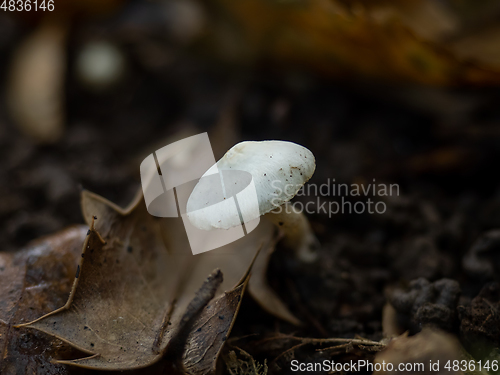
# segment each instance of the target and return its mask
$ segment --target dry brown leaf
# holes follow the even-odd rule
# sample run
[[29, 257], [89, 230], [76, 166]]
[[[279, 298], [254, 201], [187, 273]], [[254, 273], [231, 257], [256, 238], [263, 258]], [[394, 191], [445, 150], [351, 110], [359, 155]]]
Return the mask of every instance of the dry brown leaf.
[[249, 280], [251, 276], [248, 275], [232, 290], [220, 296], [208, 304], [199, 316], [194, 321], [191, 325], [182, 357], [184, 371], [189, 374], [204, 375], [210, 374], [215, 372], [218, 357], [225, 342], [231, 330], [240, 307], [242, 298]]
[[250, 268], [240, 282], [230, 291], [224, 293], [217, 298], [209, 302], [216, 288], [222, 280], [222, 273], [218, 270], [214, 271], [204, 284], [186, 310], [183, 319], [188, 322], [178, 332], [165, 356], [159, 364], [160, 373], [199, 375], [206, 375], [215, 373], [218, 358], [234, 323], [241, 304], [242, 298], [250, 277]]
[[40, 143], [51, 143], [56, 141], [61, 137], [64, 126], [63, 89], [66, 66], [65, 46], [66, 32], [65, 26], [55, 24], [43, 23], [34, 33], [28, 36], [18, 48], [11, 63], [10, 80], [8, 90], [8, 97], [9, 105], [13, 118], [24, 133]]
[[217, 362], [216, 361], [231, 329], [240, 306], [242, 297], [245, 290], [246, 282], [233, 290], [221, 296], [203, 310], [203, 313], [195, 322], [188, 338], [185, 350], [183, 354], [183, 364], [188, 374], [198, 374], [203, 375], [215, 372]]
[[[249, 293], [262, 308], [269, 313], [294, 325], [301, 325], [302, 323], [287, 307], [276, 293], [269, 285], [267, 279], [267, 270], [270, 258], [275, 249], [276, 243], [279, 238], [275, 237], [269, 242], [266, 245], [258, 256], [252, 269], [252, 276], [249, 283]], [[270, 226], [267, 222], [265, 225]]]
[[[249, 282], [248, 290], [250, 294], [264, 310], [278, 317], [295, 325], [301, 325], [300, 320], [295, 317], [267, 283], [267, 267], [278, 239], [275, 226], [264, 217], [261, 217], [261, 221], [257, 228], [246, 236], [235, 242], [211, 251], [192, 257], [189, 244], [182, 221], [177, 219], [151, 219], [158, 222], [161, 228], [161, 234], [170, 256], [178, 258], [191, 258], [189, 270], [191, 275], [208, 275], [213, 269], [220, 268], [224, 275], [224, 281], [222, 285], [222, 290], [228, 290], [236, 285], [252, 262], [256, 251], [262, 244], [262, 248], [252, 268], [252, 277]], [[116, 220], [114, 212], [119, 212], [123, 214], [144, 205], [140, 192], [128, 208], [124, 210], [103, 198], [89, 192], [83, 192], [82, 197], [82, 211], [86, 222], [90, 225], [93, 215], [103, 217], [103, 221], [96, 224], [100, 233], [104, 233], [109, 230], [108, 224]], [[203, 279], [198, 279], [200, 284]], [[185, 278], [190, 277], [186, 273]], [[110, 206], [114, 210], [109, 210]]]
[[[164, 313], [171, 312], [167, 319], [174, 328], [180, 323], [183, 311], [195, 294], [179, 293], [184, 281], [182, 277], [188, 266], [189, 258], [180, 258], [173, 262], [169, 259], [157, 230], [157, 223], [147, 212], [143, 204], [136, 210], [125, 212], [112, 204], [91, 210], [101, 215], [95, 222], [104, 223], [98, 227], [102, 237], [93, 226], [85, 242], [72, 293], [65, 306], [27, 325], [62, 339], [90, 356], [85, 358], [61, 362], [82, 367], [114, 370], [145, 367], [159, 360], [171, 337], [172, 329], [166, 332], [157, 350], [153, 350], [156, 338], [162, 333]], [[196, 281], [195, 290], [203, 284]]]
[[[196, 255], [197, 260], [193, 265], [192, 273], [206, 274], [210, 270], [218, 268], [224, 273], [224, 281], [222, 285], [223, 290], [233, 287], [246, 271], [253, 260], [256, 247], [263, 246], [252, 268], [252, 276], [249, 282], [248, 289], [249, 293], [262, 308], [269, 313], [294, 325], [300, 325], [301, 321], [293, 314], [274, 291], [270, 287], [267, 281], [267, 269], [270, 258], [275, 249], [276, 244], [279, 238], [275, 226], [264, 216], [256, 229], [244, 237], [235, 242], [211, 251]], [[160, 221], [166, 245], [170, 252], [177, 254], [182, 251], [189, 251], [189, 245], [182, 222], [174, 219], [162, 219]]]
[[46, 375], [57, 374], [62, 375], [68, 373], [63, 366], [49, 362], [50, 356], [66, 357], [80, 354], [60, 341], [36, 332], [28, 333], [24, 330], [14, 329], [14, 324], [22, 323], [36, 318], [64, 304], [70, 292], [76, 270], [76, 265], [81, 252], [81, 245], [85, 238], [88, 228], [84, 226], [75, 226], [35, 241], [26, 248], [15, 253], [0, 253], [0, 373], [3, 375], [37, 373], [41, 368]]
[[[218, 267], [224, 274], [223, 290], [232, 290], [252, 264], [259, 247], [264, 245], [266, 250], [263, 260], [259, 260], [259, 269], [266, 269], [263, 265], [274, 248], [275, 236], [274, 226], [263, 221], [259, 227], [241, 240], [213, 251], [195, 256], [191, 254], [185, 233], [176, 226], [176, 220], [157, 219], [148, 214], [142, 196], [138, 195], [129, 207], [125, 210], [90, 192], [83, 192], [82, 197], [82, 209], [85, 219], [91, 222], [91, 229], [85, 242], [72, 292], [66, 304], [61, 308], [26, 325], [54, 336], [68, 343], [90, 356], [81, 359], [58, 361], [62, 363], [88, 368], [119, 370], [146, 367], [160, 360], [163, 354], [169, 351], [170, 345], [187, 324], [184, 313], [208, 274]], [[221, 294], [217, 301], [223, 304], [230, 304], [230, 294]], [[166, 250], [160, 234], [160, 223], [163, 224], [163, 235], [170, 240]], [[216, 344], [219, 338], [215, 337], [207, 350], [220, 350]], [[203, 368], [214, 367], [215, 363], [203, 362]], [[187, 356], [184, 363], [190, 363], [191, 358]], [[225, 323], [221, 320], [218, 324], [223, 327]]]

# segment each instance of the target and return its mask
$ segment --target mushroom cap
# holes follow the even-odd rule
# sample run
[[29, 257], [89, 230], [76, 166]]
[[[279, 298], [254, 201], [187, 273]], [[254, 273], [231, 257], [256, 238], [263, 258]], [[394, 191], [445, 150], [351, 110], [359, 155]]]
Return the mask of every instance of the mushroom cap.
[[[204, 174], [193, 190], [188, 200], [186, 209], [189, 220], [197, 228], [206, 230], [217, 229], [228, 229], [255, 219], [275, 209], [293, 198], [304, 184], [311, 178], [315, 170], [315, 158], [311, 151], [300, 145], [291, 142], [281, 141], [245, 141], [235, 145], [214, 165]], [[234, 207], [233, 198], [237, 201], [240, 215], [229, 212]], [[218, 189], [213, 183], [217, 181], [222, 181], [222, 189]], [[219, 173], [220, 178], [213, 179], [215, 173]]]

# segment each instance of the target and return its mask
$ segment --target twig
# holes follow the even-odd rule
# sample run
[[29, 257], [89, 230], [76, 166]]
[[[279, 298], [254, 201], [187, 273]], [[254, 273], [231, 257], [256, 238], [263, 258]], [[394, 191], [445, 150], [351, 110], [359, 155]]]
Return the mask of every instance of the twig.
[[305, 344], [312, 344], [335, 343], [350, 343], [354, 345], [367, 345], [386, 346], [380, 342], [373, 341], [364, 339], [337, 338], [309, 338], [299, 337], [288, 335], [278, 335], [280, 336], [269, 337], [259, 341], [259, 343], [277, 340], [284, 340], [286, 339], [291, 340], [300, 341]]
[[363, 339], [334, 338], [327, 338], [323, 339], [315, 338], [306, 338], [287, 335], [278, 336], [267, 338], [260, 341], [260, 343], [268, 341], [284, 339], [300, 341], [300, 343], [291, 347], [280, 354], [270, 363], [273, 364], [279, 359], [285, 355], [303, 346], [310, 344], [338, 343], [341, 344], [323, 349], [317, 349], [317, 351], [324, 351], [328, 350], [345, 348], [351, 346], [355, 345], [364, 346], [376, 346], [385, 347], [386, 345], [380, 342]]

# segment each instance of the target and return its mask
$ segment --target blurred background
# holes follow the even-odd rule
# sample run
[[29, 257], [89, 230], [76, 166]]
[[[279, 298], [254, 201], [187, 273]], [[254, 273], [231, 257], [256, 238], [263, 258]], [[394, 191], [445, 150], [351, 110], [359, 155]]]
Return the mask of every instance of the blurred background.
[[[383, 215], [310, 216], [310, 220], [323, 245], [320, 264], [307, 266], [273, 260], [270, 269], [271, 283], [291, 305], [301, 300], [306, 309], [298, 312], [308, 323], [304, 335], [382, 338], [382, 310], [391, 289], [421, 277], [431, 283], [445, 277], [459, 282], [462, 293], [454, 294], [446, 315], [417, 313], [394, 301], [404, 327], [416, 332], [428, 321], [459, 336], [464, 344], [485, 341], [488, 349], [479, 355], [497, 357], [500, 333], [500, 315], [495, 314], [483, 325], [489, 310], [477, 307], [477, 296], [483, 288], [493, 306], [500, 306], [499, 277], [500, 177], [496, 169], [500, 160], [500, 5], [499, 1], [445, 0], [206, 0], [77, 0], [69, 4], [54, 0], [54, 11], [0, 11], [0, 239], [3, 250], [14, 251], [36, 238], [82, 221], [78, 197], [83, 187], [125, 206], [139, 187], [139, 164], [145, 156], [177, 137], [208, 131], [217, 159], [234, 144], [242, 140], [283, 139], [307, 146], [316, 156], [317, 170], [312, 182], [322, 184], [329, 178], [339, 183], [387, 182], [400, 184], [400, 197], [387, 197], [388, 211]], [[272, 330], [271, 318], [263, 314], [234, 329], [243, 335], [255, 329]], [[294, 280], [293, 294], [286, 280]], [[434, 295], [425, 298], [434, 305]]]

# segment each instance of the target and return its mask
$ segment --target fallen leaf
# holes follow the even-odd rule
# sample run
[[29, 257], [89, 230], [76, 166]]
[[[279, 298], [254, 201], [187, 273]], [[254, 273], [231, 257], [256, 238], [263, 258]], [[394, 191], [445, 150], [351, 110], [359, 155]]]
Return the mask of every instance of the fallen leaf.
[[[270, 258], [275, 249], [276, 244], [280, 238], [274, 237], [271, 241], [266, 244], [257, 258], [252, 268], [252, 276], [249, 282], [249, 293], [262, 308], [269, 313], [294, 325], [301, 325], [302, 323], [287, 307], [276, 293], [269, 285], [267, 279], [267, 270]], [[267, 219], [263, 218], [264, 223], [263, 226], [268, 225]]]
[[[275, 243], [275, 227], [268, 221], [240, 240], [213, 251], [195, 256], [191, 254], [186, 235], [179, 227], [179, 220], [155, 218], [148, 214], [142, 196], [138, 195], [126, 210], [96, 195], [84, 190], [82, 197], [82, 210], [86, 221], [90, 223], [91, 228], [84, 244], [71, 295], [64, 306], [32, 322], [24, 325], [61, 339], [90, 356], [80, 359], [55, 361], [86, 368], [113, 370], [135, 369], [149, 366], [159, 361], [188, 322], [184, 314], [207, 276], [218, 267], [224, 274], [223, 290], [232, 290], [252, 264], [259, 247], [264, 246], [263, 258], [255, 260], [259, 265], [258, 269], [263, 270]], [[219, 309], [225, 304], [234, 305], [226, 293], [218, 296]], [[216, 359], [219, 350], [214, 338], [208, 350], [217, 350], [212, 360]], [[203, 368], [214, 367], [215, 363], [203, 361]], [[166, 249], [161, 234], [169, 240]], [[191, 360], [188, 354], [184, 360], [188, 366]], [[232, 323], [226, 329], [228, 334]], [[282, 308], [288, 311], [280, 301]]]
[[187, 308], [183, 318], [187, 323], [181, 328], [171, 344], [169, 350], [155, 368], [159, 373], [199, 375], [215, 374], [218, 358], [235, 321], [247, 285], [250, 278], [250, 268], [241, 280], [231, 291], [224, 293], [207, 304], [212, 297], [215, 290], [222, 280], [222, 273], [216, 269], [205, 282]]
[[49, 236], [44, 237], [31, 243], [24, 249], [14, 253], [0, 253], [0, 373], [4, 375], [38, 373], [39, 369], [43, 369], [43, 374], [68, 374], [65, 367], [57, 364], [53, 364], [49, 362], [51, 356], [66, 357], [80, 354], [61, 341], [36, 332], [29, 332], [13, 328], [14, 324], [22, 323], [36, 318], [41, 315], [49, 312], [63, 304], [70, 292], [76, 270], [76, 264], [81, 252], [81, 245], [85, 238], [88, 228], [84, 226], [74, 226]]
[[111, 204], [104, 210], [98, 210], [102, 224], [99, 228], [102, 237], [92, 225], [84, 246], [70, 297], [64, 307], [26, 325], [59, 338], [91, 356], [85, 358], [61, 362], [87, 368], [115, 370], [146, 367], [159, 360], [170, 338], [171, 331], [167, 332], [157, 351], [153, 350], [155, 339], [161, 334], [165, 312], [171, 312], [166, 318], [175, 328], [179, 323], [184, 309], [191, 299], [186, 295], [177, 295], [183, 282], [182, 276], [188, 265], [188, 257], [175, 262], [171, 262], [155, 227], [158, 225], [143, 206], [127, 213]]
[[217, 360], [231, 330], [241, 304], [242, 298], [249, 280], [251, 276], [248, 275], [232, 290], [223, 294], [208, 304], [202, 312], [191, 325], [189, 334], [187, 338], [182, 357], [184, 371], [189, 374], [204, 375], [214, 373], [216, 369]]
[[[253, 260], [256, 250], [262, 243], [262, 248], [252, 268], [252, 277], [249, 282], [249, 293], [265, 311], [295, 325], [301, 325], [300, 320], [295, 317], [267, 283], [267, 267], [271, 256], [279, 239], [273, 224], [264, 216], [256, 229], [238, 241], [206, 253], [199, 254], [191, 261], [190, 274], [208, 275], [213, 269], [220, 268], [224, 275], [223, 290], [227, 290], [237, 284]], [[144, 203], [140, 192], [130, 205], [124, 210], [103, 198], [85, 190], [82, 195], [82, 211], [86, 222], [90, 225], [94, 214], [105, 219], [97, 225], [101, 234], [109, 230], [107, 223], [116, 221], [115, 212], [123, 214], [133, 211]], [[156, 219], [160, 226], [163, 240], [170, 255], [177, 257], [192, 257], [189, 248], [189, 242], [182, 221], [177, 219]]]

